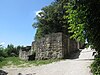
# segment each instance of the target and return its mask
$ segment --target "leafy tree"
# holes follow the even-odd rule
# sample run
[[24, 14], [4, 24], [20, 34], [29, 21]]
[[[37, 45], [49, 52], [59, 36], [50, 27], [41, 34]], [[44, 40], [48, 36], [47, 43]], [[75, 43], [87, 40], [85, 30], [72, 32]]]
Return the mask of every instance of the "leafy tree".
[[41, 13], [40, 11], [39, 15], [36, 16], [36, 18], [37, 22], [35, 23], [33, 23], [33, 27], [36, 27], [37, 29], [37, 31], [35, 37], [37, 39], [42, 37], [46, 34], [48, 34], [58, 32], [62, 32], [66, 34], [68, 33], [68, 26], [67, 21], [64, 17], [65, 13], [66, 14], [65, 10], [64, 5], [66, 5], [66, 0], [61, 0], [63, 1], [59, 0], [60, 1], [56, 1], [52, 3], [50, 3], [52, 4], [41, 9]]
[[6, 56], [6, 52], [5, 54], [4, 49], [1, 44], [0, 49], [0, 61], [3, 61]]
[[15, 52], [18, 57], [19, 54], [19, 50], [24, 46], [18, 46], [17, 45], [16, 50]]
[[4, 50], [2, 46], [0, 46], [0, 57], [4, 55], [3, 50]]
[[[78, 8], [74, 10], [77, 11], [79, 8], [79, 11], [77, 12], [79, 16], [81, 15], [84, 17], [79, 17], [80, 20], [84, 22], [82, 22], [83, 26], [83, 31], [85, 31], [85, 35], [89, 43], [92, 44], [100, 56], [100, 47], [99, 49], [100, 43], [100, 37], [99, 39], [100, 35], [100, 24], [99, 26], [100, 22], [100, 15], [99, 17], [100, 13], [100, 7], [99, 9], [100, 5], [100, 1], [98, 0], [76, 0], [75, 3], [75, 4], [77, 7]], [[81, 14], [79, 14], [80, 12], [81, 10]], [[76, 26], [75, 28], [77, 28]]]
[[6, 49], [5, 49], [8, 55], [8, 56], [12, 56], [13, 51], [15, 50], [14, 45], [10, 44], [11, 45], [8, 45]]
[[17, 56], [16, 57], [20, 54], [19, 53], [20, 48], [24, 47], [22, 46], [13, 47], [15, 46], [11, 44], [6, 47], [8, 48], [3, 48], [1, 44], [0, 47], [0, 61], [3, 61], [4, 59], [5, 58], [13, 56]]
[[65, 8], [69, 10], [66, 11], [67, 15], [63, 17], [67, 18], [65, 19], [68, 19], [68, 23], [69, 25], [68, 30], [69, 28], [69, 33], [71, 34], [71, 38], [76, 39], [76, 40], [84, 43], [86, 38], [85, 34], [86, 36], [85, 27], [86, 23], [87, 25], [86, 20], [86, 13], [85, 15], [86, 11], [87, 11], [85, 6], [83, 5], [76, 5], [76, 1], [69, 1], [65, 7]]
[[12, 56], [18, 56], [19, 55], [19, 51], [22, 46], [13, 47], [15, 46], [11, 44], [10, 45], [9, 44], [5, 50], [9, 57]]
[[97, 51], [100, 56], [100, 47], [99, 49], [100, 41], [99, 43], [100, 39], [100, 24], [99, 26], [100, 22], [100, 11], [99, 9], [100, 5], [100, 1], [98, 0], [67, 0], [69, 1], [65, 0], [54, 0], [56, 1], [51, 4], [52, 5], [47, 6], [40, 10], [43, 11], [39, 13], [40, 15], [39, 17], [38, 14], [36, 18], [37, 22], [33, 24], [34, 25], [32, 26], [37, 28], [36, 37], [36, 39], [39, 38], [43, 37], [45, 34], [49, 34], [55, 32], [62, 32], [68, 35], [69, 35], [68, 32], [69, 30], [71, 37], [72, 38], [79, 40], [77, 41], [84, 42], [86, 38], [90, 44], [92, 44]]
[[78, 39], [80, 41], [84, 39], [87, 39], [88, 43], [94, 46], [92, 47], [95, 48], [96, 52], [97, 50], [98, 55], [96, 56], [97, 58], [92, 65], [92, 71], [94, 74], [95, 75], [99, 75], [100, 73], [100, 24], [99, 26], [100, 22], [100, 0], [72, 0], [74, 1], [69, 1], [69, 4], [66, 6], [64, 6], [70, 10], [68, 10], [65, 12], [69, 14], [68, 15], [64, 17], [67, 18], [68, 18], [69, 28], [69, 32], [73, 33], [72, 34], [72, 36], [71, 37], [75, 39]]
[[100, 45], [100, 24], [99, 26], [100, 22], [100, 7], [99, 9], [100, 5], [100, 1], [98, 0], [88, 0], [90, 1], [85, 1], [84, 4], [88, 9], [87, 10], [87, 21], [86, 32], [89, 43], [92, 44], [100, 56], [100, 47], [99, 49]]

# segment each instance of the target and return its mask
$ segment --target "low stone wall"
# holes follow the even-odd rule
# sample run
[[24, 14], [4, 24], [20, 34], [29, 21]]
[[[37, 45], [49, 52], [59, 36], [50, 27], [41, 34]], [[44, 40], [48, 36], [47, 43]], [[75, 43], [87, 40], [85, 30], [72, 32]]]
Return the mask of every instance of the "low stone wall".
[[35, 41], [32, 46], [32, 47], [36, 53], [36, 55], [35, 59], [38, 60], [45, 59], [49, 59], [54, 58], [52, 59], [60, 58], [58, 59], [63, 58], [67, 58], [68, 55], [72, 52], [78, 49], [77, 45], [78, 45], [76, 41], [74, 40], [70, 40], [68, 36], [67, 36], [62, 33], [53, 33], [48, 35], [47, 35], [39, 40]]

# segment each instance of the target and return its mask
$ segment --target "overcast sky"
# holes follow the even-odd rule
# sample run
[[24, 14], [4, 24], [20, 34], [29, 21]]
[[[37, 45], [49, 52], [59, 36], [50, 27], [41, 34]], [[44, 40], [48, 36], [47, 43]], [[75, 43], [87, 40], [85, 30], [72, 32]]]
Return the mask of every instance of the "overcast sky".
[[40, 11], [42, 7], [49, 5], [52, 1], [55, 1], [53, 0], [0, 0], [0, 44], [1, 44], [5, 46], [9, 44], [12, 44], [16, 46], [18, 45], [22, 45], [26, 46], [27, 45], [31, 45], [31, 44], [34, 39], [35, 34], [36, 32], [36, 28], [35, 30], [32, 26], [33, 21], [34, 23], [34, 19], [36, 15], [36, 12]]

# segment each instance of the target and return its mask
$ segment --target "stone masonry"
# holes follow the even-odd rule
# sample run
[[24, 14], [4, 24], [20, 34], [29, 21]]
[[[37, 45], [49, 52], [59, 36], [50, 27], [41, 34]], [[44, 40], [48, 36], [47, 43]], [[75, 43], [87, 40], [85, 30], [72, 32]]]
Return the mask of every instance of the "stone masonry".
[[30, 55], [32, 55], [31, 46], [27, 46], [22, 48], [21, 48], [19, 52], [19, 58], [23, 60], [28, 60]]
[[33, 44], [32, 42], [32, 47], [33, 49], [36, 53], [35, 59], [37, 60], [41, 60], [45, 59], [43, 60], [48, 59], [52, 59], [50, 58], [54, 59], [59, 58], [57, 59], [68, 58], [66, 57], [72, 53], [70, 52], [76, 51], [79, 47], [80, 49], [80, 44], [74, 40], [72, 40], [66, 35], [62, 33], [51, 33], [53, 34], [45, 35], [45, 37], [44, 37], [39, 40], [36, 40]]

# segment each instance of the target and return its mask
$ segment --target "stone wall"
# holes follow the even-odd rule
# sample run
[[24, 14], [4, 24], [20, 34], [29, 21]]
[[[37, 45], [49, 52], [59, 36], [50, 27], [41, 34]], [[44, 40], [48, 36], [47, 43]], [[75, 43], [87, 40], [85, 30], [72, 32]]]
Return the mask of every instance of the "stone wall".
[[67, 58], [68, 55], [72, 52], [78, 49], [78, 43], [74, 40], [70, 40], [68, 36], [63, 34], [64, 33], [53, 33], [48, 35], [47, 35], [39, 40], [35, 41], [32, 45], [32, 47], [36, 53], [36, 55], [35, 59], [38, 60], [45, 59], [49, 59], [54, 58], [52, 59], [61, 58]]
[[28, 46], [21, 48], [19, 52], [19, 58], [23, 60], [28, 60], [30, 58], [28, 56], [32, 55], [31, 46]]

